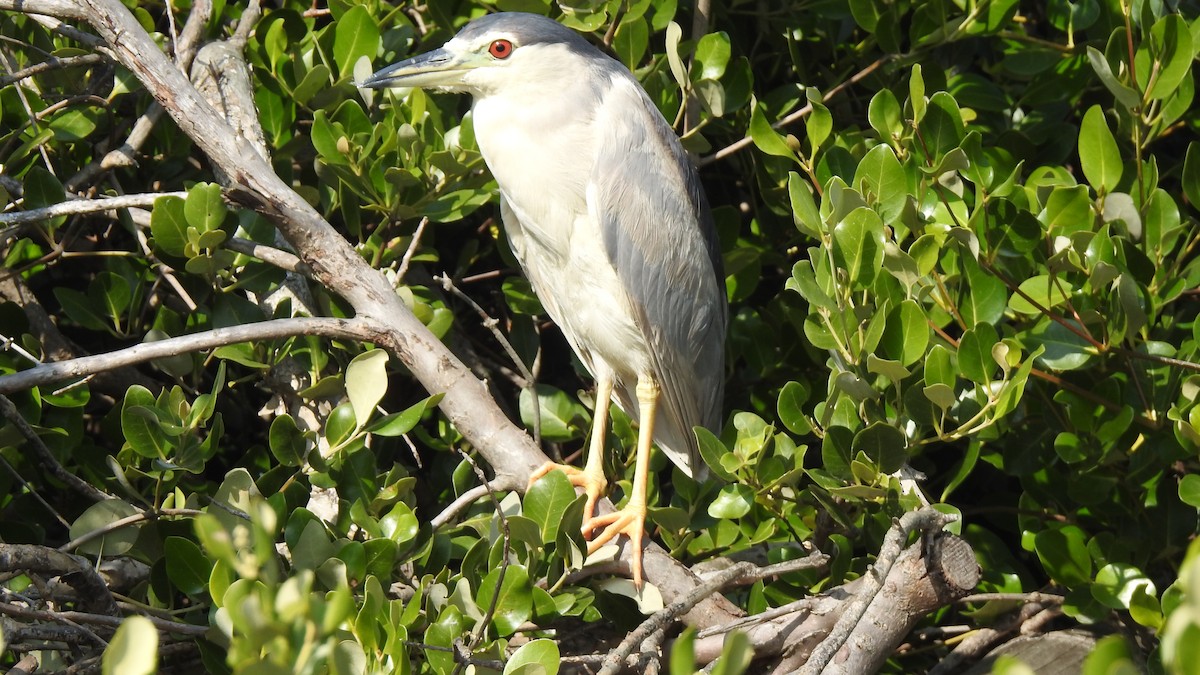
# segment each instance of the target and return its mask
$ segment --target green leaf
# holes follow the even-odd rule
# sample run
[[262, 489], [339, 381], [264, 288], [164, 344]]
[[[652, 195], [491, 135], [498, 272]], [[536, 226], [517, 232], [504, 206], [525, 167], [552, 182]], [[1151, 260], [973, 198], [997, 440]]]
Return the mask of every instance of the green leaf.
[[1087, 51], [1089, 62], [1101, 81], [1105, 85], [1127, 112], [1131, 112], [1140, 107], [1141, 97], [1137, 91], [1119, 81], [1112, 71], [1110, 64], [1102, 52], [1089, 45]]
[[366, 430], [377, 435], [388, 437], [402, 436], [412, 430], [420, 421], [427, 411], [437, 406], [443, 398], [443, 394], [440, 393], [429, 397], [413, 405], [398, 413], [391, 413], [371, 423]]
[[520, 276], [511, 276], [504, 280], [502, 289], [507, 305], [513, 312], [532, 316], [545, 315], [545, 311], [540, 301], [534, 293], [527, 279]]
[[210, 183], [199, 183], [189, 189], [187, 197], [184, 201], [183, 215], [187, 225], [195, 229], [201, 234], [216, 230], [220, 227], [228, 210], [222, 200], [222, 193], [219, 185]]
[[330, 69], [323, 64], [315, 64], [304, 76], [292, 93], [292, 98], [294, 102], [302, 106], [307, 105], [314, 96], [321, 91], [329, 88], [332, 84], [332, 75]]
[[1121, 610], [1128, 609], [1135, 593], [1142, 592], [1154, 596], [1157, 592], [1152, 581], [1139, 568], [1123, 563], [1109, 563], [1096, 572], [1095, 581], [1090, 588], [1094, 598], [1108, 607]]
[[820, 148], [828, 138], [832, 130], [832, 117], [827, 107], [813, 96], [809, 95], [812, 110], [806, 121], [805, 127], [806, 135], [810, 145], [811, 153], [815, 156]]
[[787, 186], [794, 224], [800, 232], [816, 239], [820, 239], [823, 225], [819, 212], [807, 182], [802, 179], [799, 174], [794, 172], [789, 172]]
[[1045, 310], [1050, 310], [1064, 303], [1071, 294], [1073, 290], [1070, 285], [1064, 278], [1047, 275], [1037, 275], [1022, 282], [1019, 286], [1021, 293], [1014, 293], [1009, 300], [1009, 306], [1013, 311], [1023, 314], [1033, 315], [1040, 314]]
[[1133, 674], [1143, 672], [1143, 666], [1133, 660], [1125, 637], [1119, 634], [1106, 636], [1098, 640], [1087, 655], [1080, 671], [1081, 675]]
[[926, 384], [931, 386], [941, 384], [953, 390], [956, 383], [958, 373], [954, 366], [951, 353], [947, 348], [940, 344], [935, 344], [929, 351], [925, 359], [923, 377]]
[[388, 388], [388, 377], [387, 373], [388, 353], [381, 349], [374, 349], [358, 355], [347, 365], [345, 379], [346, 391], [354, 412], [357, 426], [363, 428], [374, 413], [376, 406], [386, 393]]
[[[69, 532], [70, 539], [74, 540], [89, 534], [106, 529], [118, 521], [139, 514], [140, 510], [128, 503], [118, 499], [107, 499], [91, 505], [72, 523]], [[83, 543], [76, 550], [84, 554], [109, 557], [123, 555], [131, 550], [139, 535], [139, 525], [131, 524], [113, 529], [100, 536]]]
[[[1041, 346], [1045, 348], [1037, 362], [1048, 369], [1061, 371], [1074, 370], [1082, 367], [1090, 361], [1094, 353], [1094, 349], [1088, 341], [1058, 322], [1045, 318], [1026, 334], [1029, 346]], [[1083, 328], [1076, 322], [1070, 321], [1078, 329]]]
[[902, 110], [894, 93], [888, 89], [881, 89], [871, 99], [868, 109], [868, 121], [881, 140], [887, 143], [892, 143], [902, 135], [904, 130]]
[[855, 22], [864, 30], [869, 33], [874, 33], [880, 18], [879, 15], [881, 8], [874, 0], [850, 0], [849, 5], [850, 10]]
[[341, 77], [352, 76], [355, 64], [360, 57], [375, 58], [380, 48], [380, 30], [369, 9], [364, 5], [355, 5], [339, 17], [334, 26], [333, 55]]
[[873, 207], [885, 223], [892, 223], [899, 219], [902, 210], [908, 197], [907, 178], [904, 170], [891, 147], [887, 145], [877, 145], [869, 151], [860, 162], [855, 174], [853, 185]]
[[146, 617], [134, 615], [123, 620], [105, 649], [102, 659], [102, 675], [148, 675], [157, 672], [159, 639], [157, 631], [152, 622]]
[[541, 638], [533, 640], [524, 644], [510, 656], [504, 666], [503, 675], [556, 675], [559, 669], [560, 653], [557, 643], [553, 640]]
[[1181, 478], [1178, 488], [1179, 499], [1184, 503], [1195, 508], [1200, 508], [1200, 475], [1189, 473]]
[[925, 114], [926, 108], [928, 101], [925, 95], [925, 85], [923, 77], [921, 64], [917, 63], [912, 66], [909, 83], [909, 105], [912, 112], [912, 123], [920, 123]]
[[544, 543], [554, 543], [557, 539], [557, 534], [567, 508], [577, 497], [575, 490], [563, 471], [553, 470], [540, 478], [530, 486], [522, 501], [523, 514], [538, 524]]
[[738, 520], [749, 513], [754, 503], [754, 490], [748, 486], [743, 484], [729, 484], [722, 486], [717, 496], [708, 506], [707, 512], [712, 518]]
[[180, 257], [185, 256], [185, 247], [188, 242], [187, 230], [188, 224], [185, 214], [185, 205], [184, 200], [177, 197], [163, 197], [156, 200], [151, 215], [151, 232], [155, 245], [163, 251], [173, 256]]
[[492, 624], [500, 636], [511, 635], [532, 616], [532, 595], [528, 573], [522, 565], [510, 564], [504, 570], [503, 579], [500, 568], [493, 570], [486, 575], [480, 583], [477, 604], [482, 608], [488, 608], [495, 597], [495, 612], [492, 618]]
[[412, 508], [403, 502], [399, 502], [379, 521], [382, 534], [386, 537], [399, 544], [403, 544], [415, 538], [419, 530], [420, 524]]
[[1081, 124], [1078, 145], [1081, 168], [1088, 181], [1099, 193], [1106, 194], [1113, 192], [1118, 186], [1123, 169], [1119, 150], [1100, 105], [1092, 105], [1085, 114]]
[[[540, 427], [542, 438], [552, 442], [561, 442], [581, 437], [588, 426], [590, 417], [585, 408], [560, 389], [546, 384], [537, 384], [536, 389], [536, 399], [540, 414]], [[520, 392], [519, 405], [522, 422], [531, 430], [534, 425], [534, 399], [529, 389], [525, 388]]]
[[695, 60], [700, 66], [699, 78], [715, 80], [721, 78], [724, 74], [731, 55], [731, 49], [729, 35], [723, 32], [714, 32], [702, 36], [697, 42], [695, 52]]
[[811, 393], [806, 385], [797, 381], [789, 381], [781, 389], [777, 403], [777, 410], [780, 420], [788, 430], [801, 435], [811, 432], [812, 428], [803, 410], [803, 405], [808, 399]]
[[1070, 525], [1038, 532], [1034, 539], [1034, 548], [1047, 573], [1056, 581], [1070, 587], [1086, 584], [1091, 580], [1092, 570], [1092, 560], [1087, 550], [1086, 536], [1080, 528]]
[[139, 385], [132, 385], [127, 391], [122, 407], [121, 418], [122, 429], [127, 443], [138, 454], [149, 459], [166, 459], [171, 453], [174, 443], [159, 423], [159, 416], [156, 412], [157, 403], [154, 396], [146, 388]]
[[52, 117], [49, 123], [49, 127], [53, 132], [56, 140], [68, 142], [80, 141], [86, 139], [97, 127], [97, 114], [93, 110], [73, 108], [64, 111]]
[[813, 308], [821, 308], [836, 312], [839, 308], [837, 304], [822, 288], [816, 277], [816, 273], [810, 260], [803, 259], [796, 262], [792, 270], [792, 277], [786, 281], [786, 289], [799, 293]]
[[308, 443], [303, 432], [299, 429], [293, 417], [287, 413], [277, 416], [272, 420], [268, 434], [268, 442], [271, 453], [283, 466], [297, 467], [301, 466], [308, 451]]
[[957, 354], [960, 371], [964, 377], [979, 384], [990, 384], [997, 365], [992, 356], [992, 350], [999, 340], [998, 333], [992, 324], [978, 324], [964, 332], [960, 340]]
[[637, 68], [644, 56], [649, 44], [649, 28], [647, 22], [643, 19], [639, 18], [629, 21], [623, 21], [618, 28], [613, 38], [612, 45], [613, 51], [626, 66], [632, 70]]
[[765, 116], [761, 105], [753, 105], [751, 119], [749, 127], [749, 134], [756, 147], [763, 152], [770, 155], [785, 157], [795, 160], [796, 155], [782, 136], [772, 128]]
[[1193, 142], [1188, 144], [1183, 169], [1181, 182], [1184, 193], [1194, 209], [1200, 209], [1200, 144]]
[[1165, 99], [1175, 93], [1191, 68], [1195, 55], [1192, 35], [1186, 20], [1177, 14], [1168, 14], [1154, 24], [1151, 29], [1148, 44], [1139, 49], [1135, 61], [1138, 74], [1141, 82], [1147, 82], [1152, 71], [1154, 79], [1148, 92], [1149, 98], [1158, 100]]
[[665, 40], [666, 54], [670, 70], [677, 84], [681, 87], [687, 87], [689, 82], [687, 71], [680, 50], [680, 44], [683, 32], [678, 23], [672, 21], [667, 25]]
[[924, 357], [929, 343], [931, 331], [925, 313], [920, 305], [911, 299], [905, 299], [889, 313], [881, 342], [885, 353], [905, 366], [909, 366]]
[[740, 675], [746, 672], [751, 662], [754, 653], [747, 633], [736, 629], [726, 634], [721, 653], [710, 671], [711, 675]]
[[697, 427], [693, 430], [697, 438], [702, 458], [709, 469], [724, 481], [729, 482], [736, 480], [736, 475], [725, 469], [723, 465], [722, 458], [731, 453], [717, 436], [704, 427]]
[[835, 264], [846, 272], [847, 279], [854, 290], [869, 285], [882, 267], [884, 250], [884, 225], [878, 214], [869, 208], [861, 207], [850, 212], [845, 219], [838, 223], [833, 232], [833, 255]]
[[907, 459], [907, 442], [903, 433], [893, 426], [882, 422], [876, 422], [855, 434], [852, 447], [854, 453], [862, 452], [875, 463], [879, 473], [890, 474], [900, 469]]
[[94, 330], [103, 331], [109, 328], [111, 324], [107, 321], [107, 317], [101, 316], [98, 312], [99, 308], [88, 295], [71, 288], [58, 287], [51, 290], [67, 318], [86, 328]]
[[961, 262], [966, 273], [967, 293], [959, 308], [961, 316], [967, 325], [994, 324], [1001, 320], [1009, 300], [1005, 283], [978, 264], [973, 258], [964, 257]]
[[186, 538], [175, 536], [167, 536], [163, 543], [166, 562], [166, 573], [172, 582], [179, 590], [188, 595], [199, 595], [207, 590], [213, 567], [213, 563], [204, 554], [200, 547], [194, 542]]
[[344, 147], [346, 134], [340, 124], [330, 121], [326, 112], [322, 109], [314, 112], [310, 139], [322, 160], [333, 165], [345, 166], [349, 164]]
[[694, 675], [696, 671], [695, 662], [695, 647], [696, 629], [688, 625], [674, 641], [671, 650], [669, 662], [669, 675]]

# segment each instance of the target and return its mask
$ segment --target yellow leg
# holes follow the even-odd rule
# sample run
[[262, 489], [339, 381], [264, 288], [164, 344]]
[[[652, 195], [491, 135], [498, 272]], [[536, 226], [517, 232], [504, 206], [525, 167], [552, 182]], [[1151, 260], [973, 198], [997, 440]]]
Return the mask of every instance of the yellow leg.
[[643, 582], [643, 543], [647, 505], [649, 459], [653, 437], [660, 387], [653, 377], [644, 375], [639, 378], [636, 392], [638, 400], [640, 422], [632, 493], [625, 507], [613, 513], [600, 516], [585, 522], [585, 529], [604, 528], [602, 532], [591, 539], [589, 545], [589, 554], [621, 534], [625, 534], [630, 538], [632, 549], [632, 572], [635, 586], [640, 589]]
[[591, 437], [585, 467], [581, 470], [572, 466], [548, 462], [533, 473], [529, 483], [531, 484], [554, 469], [562, 469], [573, 486], [583, 489], [587, 497], [583, 518], [583, 530], [585, 535], [591, 531], [590, 521], [593, 519], [596, 505], [607, 484], [604, 472], [604, 452], [609, 410], [614, 383], [611, 373], [603, 371], [598, 374], [594, 417]]

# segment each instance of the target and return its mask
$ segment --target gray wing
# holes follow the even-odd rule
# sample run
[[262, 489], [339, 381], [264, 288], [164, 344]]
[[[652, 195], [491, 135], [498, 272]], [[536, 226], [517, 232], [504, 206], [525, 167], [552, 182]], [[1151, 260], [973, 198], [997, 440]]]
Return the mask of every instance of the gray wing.
[[[704, 476], [705, 469], [692, 428], [699, 425], [719, 432], [724, 382], [724, 343], [728, 314], [720, 252], [709, 208], [695, 170], [675, 134], [630, 75], [617, 74], [597, 113], [598, 127], [605, 130], [605, 139], [588, 188], [589, 208], [599, 220], [606, 252], [637, 314], [635, 321], [652, 348], [655, 373], [662, 391], [655, 436], [661, 448], [689, 475]], [[637, 408], [633, 382], [617, 391], [623, 408], [635, 416]]]

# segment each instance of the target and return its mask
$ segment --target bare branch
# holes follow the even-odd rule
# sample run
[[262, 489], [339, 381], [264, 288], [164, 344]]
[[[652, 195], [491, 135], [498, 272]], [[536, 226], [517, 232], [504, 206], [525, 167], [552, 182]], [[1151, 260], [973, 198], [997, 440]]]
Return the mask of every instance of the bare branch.
[[307, 276], [311, 276], [311, 269], [296, 256], [288, 251], [245, 239], [235, 237], [227, 240], [223, 245], [228, 249], [257, 259], [289, 272], [294, 272]]
[[85, 13], [79, 3], [69, 0], [0, 0], [0, 9], [31, 14], [38, 14], [65, 20], [79, 20], [85, 18]]
[[86, 559], [43, 546], [24, 544], [0, 544], [0, 571], [7, 572], [14, 571], [33, 572], [49, 576], [59, 577], [76, 591], [80, 600], [80, 605], [85, 611], [113, 617], [120, 616], [115, 602], [103, 580]]
[[103, 63], [106, 59], [100, 54], [87, 54], [78, 56], [61, 58], [51, 57], [45, 61], [34, 64], [6, 76], [0, 77], [0, 89], [15, 82], [54, 70], [92, 65]]
[[[165, 192], [163, 193], [139, 194], [72, 200], [29, 210], [0, 213], [0, 225], [16, 225], [45, 220], [62, 216], [85, 214], [119, 209], [152, 207], [157, 199], [163, 197], [173, 197], [186, 198], [187, 192]], [[8, 230], [0, 231], [0, 241], [7, 237]]]
[[303, 318], [286, 318], [217, 329], [140, 344], [110, 353], [76, 358], [68, 361], [45, 363], [30, 369], [0, 377], [0, 394], [7, 394], [48, 383], [77, 378], [170, 356], [244, 342], [279, 339], [299, 335], [312, 335], [368, 341], [374, 341], [381, 329], [376, 323], [362, 319]]

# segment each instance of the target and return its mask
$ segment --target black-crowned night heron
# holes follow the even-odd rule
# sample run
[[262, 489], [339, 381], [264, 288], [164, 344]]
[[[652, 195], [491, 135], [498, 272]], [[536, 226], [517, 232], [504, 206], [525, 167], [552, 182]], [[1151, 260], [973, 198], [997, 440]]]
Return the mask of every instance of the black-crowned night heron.
[[[471, 21], [443, 47], [380, 70], [359, 85], [372, 88], [424, 87], [473, 94], [473, 125], [479, 148], [499, 187], [501, 215], [513, 250], [539, 299], [597, 383], [595, 416], [585, 468], [563, 467], [573, 484], [587, 492], [584, 532], [590, 535], [590, 552], [622, 533], [632, 538], [634, 582], [640, 587], [649, 459], [652, 440], [688, 475], [699, 478], [706, 474], [693, 427], [718, 428], [723, 388], [723, 349], [727, 312], [720, 253], [703, 188], [676, 135], [631, 73], [571, 30], [546, 17], [522, 13], [498, 13]], [[634, 483], [626, 505], [615, 513], [595, 516], [595, 506], [606, 485], [602, 465], [609, 406], [614, 392], [620, 408], [640, 423]]]

